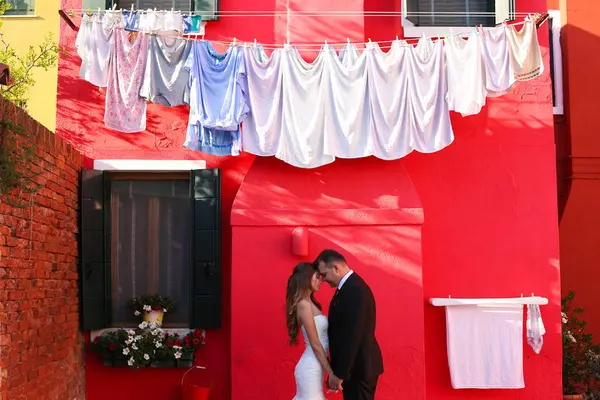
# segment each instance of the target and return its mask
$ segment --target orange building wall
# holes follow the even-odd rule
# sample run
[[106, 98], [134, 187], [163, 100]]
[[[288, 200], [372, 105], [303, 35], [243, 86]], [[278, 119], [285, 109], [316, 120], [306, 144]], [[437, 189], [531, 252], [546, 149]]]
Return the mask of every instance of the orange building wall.
[[600, 54], [596, 50], [600, 45], [600, 24], [596, 18], [600, 9], [600, 2], [585, 0], [559, 0], [563, 26], [562, 43], [564, 56], [563, 61], [565, 72], [565, 128], [562, 132], [560, 125], [557, 131], [557, 147], [567, 150], [561, 171], [568, 173], [559, 174], [559, 187], [564, 187], [564, 201], [560, 224], [560, 239], [562, 290], [564, 295], [570, 290], [576, 291], [575, 304], [584, 308], [584, 318], [588, 321], [591, 332], [600, 338], [600, 311], [597, 298], [600, 255], [600, 145], [600, 81], [597, 76], [597, 72], [600, 67]]

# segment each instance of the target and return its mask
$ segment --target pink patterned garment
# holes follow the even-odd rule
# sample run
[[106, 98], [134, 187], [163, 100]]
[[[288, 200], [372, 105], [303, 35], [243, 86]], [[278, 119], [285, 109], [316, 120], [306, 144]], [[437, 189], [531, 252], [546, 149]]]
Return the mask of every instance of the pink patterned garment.
[[145, 69], [148, 51], [148, 36], [140, 32], [132, 44], [129, 38], [131, 33], [121, 28], [114, 28], [114, 53], [109, 72], [104, 121], [107, 127], [119, 131], [128, 133], [145, 131], [146, 127], [146, 100], [140, 97], [139, 94]]

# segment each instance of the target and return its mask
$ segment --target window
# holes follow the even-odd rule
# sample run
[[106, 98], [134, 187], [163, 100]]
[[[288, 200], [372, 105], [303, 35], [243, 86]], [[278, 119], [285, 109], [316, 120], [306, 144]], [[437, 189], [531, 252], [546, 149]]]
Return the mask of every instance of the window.
[[135, 175], [128, 179], [123, 179], [117, 174], [110, 182], [110, 190], [111, 280], [112, 286], [111, 301], [112, 323], [116, 326], [133, 326], [138, 321], [127, 307], [127, 300], [132, 297], [147, 294], [161, 294], [173, 298], [178, 305], [165, 321], [165, 326], [181, 327], [187, 325], [189, 309], [190, 222], [191, 206], [189, 199], [189, 181], [186, 173], [181, 179], [136, 179]]
[[183, 11], [189, 11], [193, 10], [202, 13], [202, 20], [218, 20], [219, 0], [108, 0], [107, 7], [111, 8], [113, 4], [122, 9], [130, 9], [132, 6], [136, 9], [146, 9], [169, 10], [171, 9]]
[[5, 12], [5, 16], [33, 15], [35, 15], [35, 0], [4, 0], [4, 2], [10, 5], [10, 9]]
[[176, 308], [165, 317], [164, 326], [213, 329], [221, 326], [220, 214], [220, 173], [218, 169], [193, 170], [188, 173], [126, 173], [84, 169], [81, 182], [80, 249], [81, 326], [83, 330], [96, 330], [116, 326], [125, 327], [137, 325], [139, 321], [126, 306], [127, 299], [137, 295], [150, 294], [167, 295], [177, 300]]
[[491, 27], [507, 19], [513, 19], [515, 12], [514, 0], [403, 0], [403, 19], [404, 37], [417, 37], [423, 34], [427, 36], [441, 36], [445, 34], [454, 32], [459, 33], [457, 29], [462, 29], [463, 33], [467, 27], [471, 29], [479, 24], [485, 27]]

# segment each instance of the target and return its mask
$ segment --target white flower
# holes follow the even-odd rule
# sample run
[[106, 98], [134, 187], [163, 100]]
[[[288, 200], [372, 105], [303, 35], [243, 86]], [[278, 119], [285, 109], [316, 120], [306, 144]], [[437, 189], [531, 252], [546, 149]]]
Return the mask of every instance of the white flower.
[[132, 356], [128, 361], [128, 365], [131, 366], [133, 366], [135, 361], [134, 362], [134, 358]]
[[151, 330], [152, 328], [152, 330], [156, 329], [157, 325], [156, 323], [150, 323], [149, 326]]
[[138, 348], [135, 343], [134, 345], [133, 343], [132, 348], [134, 350], [138, 350]]
[[134, 330], [131, 330], [127, 331], [128, 335], [131, 335], [129, 336], [135, 335], [135, 331]]
[[144, 358], [145, 360], [149, 360], [150, 358], [148, 354], [144, 354]]
[[139, 328], [142, 329], [146, 329], [148, 327], [148, 323], [145, 321], [143, 321], [143, 322], [139, 324]]
[[130, 337], [130, 338], [125, 341], [126, 346], [127, 345], [130, 345], [134, 340], [134, 339]]
[[167, 309], [165, 309], [167, 308], [163, 309], [163, 313], [167, 313]]
[[143, 308], [143, 310], [148, 312], [152, 311], [152, 309], [150, 305], [144, 305]]
[[125, 348], [124, 350], [123, 348], [123, 355], [129, 355], [130, 351], [130, 350], [129, 348]]
[[154, 336], [160, 335], [159, 334], [163, 331], [160, 329], [155, 329], [151, 331], [151, 334]]
[[569, 338], [573, 343], [577, 343], [577, 342], [574, 336], [569, 332], [567, 334]]
[[568, 320], [566, 313], [562, 312], [561, 315], [562, 319], [562, 323], [565, 324], [569, 321]]
[[183, 347], [174, 345], [173, 348], [173, 349], [178, 350], [183, 349], [181, 348]]
[[157, 348], [161, 348], [162, 347], [162, 343], [158, 341], [155, 341], [155, 345]]
[[174, 356], [175, 356], [176, 359], [180, 359], [182, 355], [182, 353], [180, 352], [175, 352]]
[[141, 313], [137, 310], [134, 312], [135, 317], [136, 316], [140, 316]]

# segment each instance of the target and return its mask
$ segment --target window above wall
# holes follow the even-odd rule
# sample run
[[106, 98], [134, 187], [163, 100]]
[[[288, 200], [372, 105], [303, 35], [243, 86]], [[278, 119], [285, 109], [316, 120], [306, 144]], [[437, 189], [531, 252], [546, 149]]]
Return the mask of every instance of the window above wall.
[[439, 36], [450, 33], [460, 33], [468, 31], [479, 24], [485, 27], [492, 27], [508, 19], [513, 19], [515, 12], [515, 0], [403, 0], [402, 7], [403, 16], [402, 23], [405, 37], [419, 37], [423, 34], [428, 37]]
[[4, 16], [10, 17], [11, 16], [30, 16], [35, 15], [35, 0], [4, 0], [4, 2], [10, 4], [11, 8], [5, 12]]
[[[219, 0], [106, 0], [106, 8], [111, 8], [115, 3], [118, 8], [125, 9], [130, 9], [132, 6], [136, 9], [146, 9], [169, 10], [173, 9], [177, 11], [194, 11], [198, 13], [202, 13], [202, 20], [214, 20], [218, 19], [219, 4]], [[86, 1], [95, 1], [93, 0], [83, 0]]]

